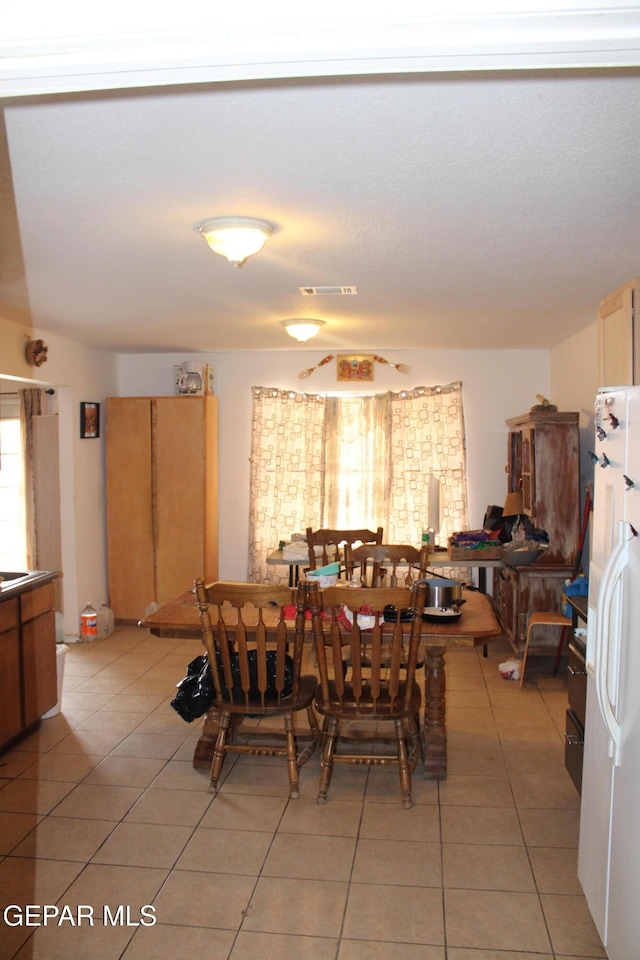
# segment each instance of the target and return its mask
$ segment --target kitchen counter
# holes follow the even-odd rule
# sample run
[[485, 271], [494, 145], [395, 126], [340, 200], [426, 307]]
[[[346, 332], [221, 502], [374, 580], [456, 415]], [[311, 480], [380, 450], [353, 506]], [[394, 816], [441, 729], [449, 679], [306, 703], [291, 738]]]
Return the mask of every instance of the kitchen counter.
[[57, 679], [55, 621], [55, 581], [59, 575], [56, 571], [30, 571], [19, 573], [0, 573], [5, 578], [0, 585], [0, 751], [31, 729], [57, 702]]
[[32, 570], [24, 572], [0, 572], [0, 593], [0, 603], [7, 599], [12, 598], [28, 590], [31, 590], [54, 581], [58, 576], [57, 571]]

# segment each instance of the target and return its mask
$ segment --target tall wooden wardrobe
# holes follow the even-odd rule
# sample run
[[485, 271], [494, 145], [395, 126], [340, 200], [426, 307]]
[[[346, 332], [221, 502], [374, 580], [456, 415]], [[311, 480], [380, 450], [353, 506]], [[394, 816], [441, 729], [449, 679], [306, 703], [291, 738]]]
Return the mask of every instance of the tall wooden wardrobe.
[[[496, 587], [496, 608], [504, 630], [517, 653], [523, 651], [530, 614], [534, 612], [561, 611], [565, 580], [571, 577], [578, 550], [580, 516], [579, 455], [579, 414], [575, 412], [560, 412], [534, 408], [529, 413], [507, 420], [509, 429], [507, 459], [508, 492], [522, 491], [524, 513], [536, 527], [546, 531], [549, 538], [549, 547], [538, 561], [528, 566], [502, 568], [498, 572]], [[535, 646], [555, 651], [558, 641], [558, 628], [542, 627], [536, 633]]]
[[194, 579], [203, 576], [207, 583], [218, 579], [217, 439], [217, 398], [212, 396], [172, 396], [166, 397], [107, 398], [106, 410], [107, 547], [108, 551], [109, 601], [117, 620], [138, 621], [152, 601], [161, 605], [192, 587]]

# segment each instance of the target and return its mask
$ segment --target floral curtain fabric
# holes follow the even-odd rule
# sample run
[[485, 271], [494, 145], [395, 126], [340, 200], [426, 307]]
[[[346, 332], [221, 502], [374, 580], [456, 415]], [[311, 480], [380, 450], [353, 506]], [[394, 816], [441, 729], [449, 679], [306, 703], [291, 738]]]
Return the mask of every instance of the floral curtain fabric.
[[251, 581], [288, 582], [284, 568], [266, 564], [267, 558], [281, 540], [289, 540], [293, 533], [304, 533], [307, 526], [346, 528], [383, 526], [386, 543], [418, 543], [428, 514], [428, 476], [432, 473], [440, 480], [442, 521], [439, 538], [443, 543], [451, 532], [467, 528], [466, 462], [461, 382], [453, 384], [366, 396], [327, 396], [259, 387], [253, 388], [252, 439], [250, 474], [250, 518], [249, 577]]

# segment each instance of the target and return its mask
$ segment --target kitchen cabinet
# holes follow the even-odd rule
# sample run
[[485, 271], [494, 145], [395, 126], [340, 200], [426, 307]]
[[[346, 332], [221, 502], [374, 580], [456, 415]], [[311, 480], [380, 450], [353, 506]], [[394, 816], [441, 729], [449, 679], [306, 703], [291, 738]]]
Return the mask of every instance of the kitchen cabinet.
[[0, 603], [0, 749], [27, 730], [57, 703], [57, 677], [55, 623], [55, 573], [49, 582], [32, 588], [28, 587]]
[[[530, 613], [538, 611], [560, 611], [564, 580], [571, 577], [578, 550], [580, 518], [579, 451], [579, 414], [575, 412], [556, 412], [542, 407], [506, 421], [509, 428], [507, 454], [508, 492], [522, 492], [524, 513], [535, 527], [547, 532], [550, 545], [539, 561], [527, 567], [503, 567], [497, 576], [496, 606], [503, 627], [517, 653], [523, 650]], [[542, 627], [536, 634], [535, 649], [546, 648], [555, 651], [558, 641], [558, 630], [551, 627]]]
[[107, 527], [109, 602], [117, 620], [138, 622], [152, 602], [163, 604], [192, 587], [195, 577], [203, 577], [208, 582], [218, 579], [217, 454], [217, 398], [212, 396], [174, 396], [170, 397], [107, 398], [106, 410], [107, 500]]

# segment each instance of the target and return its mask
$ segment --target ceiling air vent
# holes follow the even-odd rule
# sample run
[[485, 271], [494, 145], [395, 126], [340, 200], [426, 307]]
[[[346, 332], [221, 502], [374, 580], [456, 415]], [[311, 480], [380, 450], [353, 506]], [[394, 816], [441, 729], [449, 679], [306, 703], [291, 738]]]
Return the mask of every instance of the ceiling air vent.
[[298, 287], [302, 295], [307, 296], [327, 295], [331, 294], [338, 295], [353, 295], [357, 294], [357, 287], [353, 286], [321, 286], [317, 287]]

